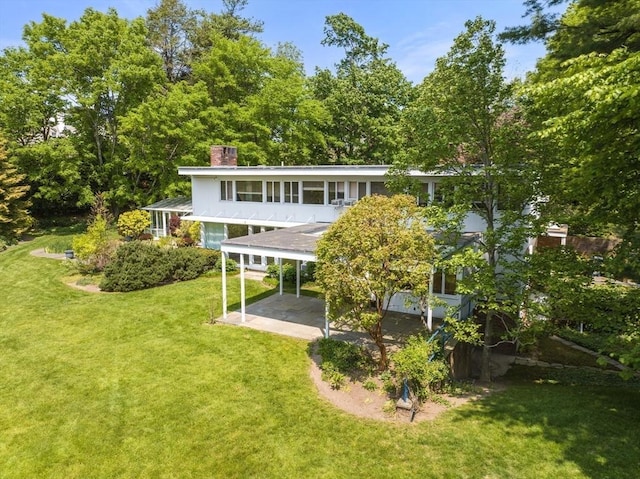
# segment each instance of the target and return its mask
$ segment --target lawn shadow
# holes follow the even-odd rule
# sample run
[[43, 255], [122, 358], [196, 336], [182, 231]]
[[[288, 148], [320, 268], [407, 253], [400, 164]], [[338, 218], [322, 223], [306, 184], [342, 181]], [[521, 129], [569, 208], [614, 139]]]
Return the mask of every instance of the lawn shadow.
[[[468, 420], [479, 421], [485, 425], [495, 427], [496, 423], [503, 423], [504, 429], [516, 434], [524, 429], [523, 437], [542, 434], [543, 438], [560, 445], [566, 460], [575, 463], [587, 477], [610, 478], [629, 477], [630, 464], [638, 464], [640, 457], [640, 412], [640, 389], [636, 383], [622, 383], [619, 378], [599, 372], [584, 373], [553, 371], [515, 366], [510, 374], [509, 387], [503, 392], [490, 395], [478, 401], [473, 407], [457, 411], [454, 421], [460, 421], [462, 427]], [[518, 377], [521, 368], [524, 368], [522, 377]]]

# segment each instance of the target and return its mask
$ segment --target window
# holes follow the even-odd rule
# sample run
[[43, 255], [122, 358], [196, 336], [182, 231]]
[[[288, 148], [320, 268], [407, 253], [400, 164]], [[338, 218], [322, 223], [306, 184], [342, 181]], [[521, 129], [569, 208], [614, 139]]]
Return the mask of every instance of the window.
[[437, 270], [434, 274], [433, 279], [433, 293], [436, 294], [455, 295], [456, 285], [456, 275], [453, 273], [445, 272], [441, 270]]
[[266, 194], [266, 201], [272, 203], [280, 203], [280, 181], [267, 181], [266, 184], [267, 189]]
[[328, 183], [329, 189], [329, 203], [333, 200], [344, 199], [345, 197], [345, 186], [344, 182], [332, 182], [334, 181]]
[[262, 181], [236, 181], [236, 195], [237, 201], [259, 202], [263, 202]]
[[361, 182], [350, 181], [348, 184], [348, 198], [356, 200], [366, 196], [366, 182]]
[[221, 198], [220, 196], [221, 201], [233, 201], [233, 181], [221, 181]]
[[299, 182], [285, 181], [284, 184], [284, 202], [287, 203], [295, 203], [295, 204], [299, 203]]
[[303, 204], [324, 204], [324, 181], [303, 181]]
[[376, 195], [391, 196], [391, 194], [384, 184], [384, 182], [371, 182], [371, 195]]
[[429, 192], [429, 183], [421, 183], [420, 185], [420, 189], [417, 200], [417, 204], [420, 206], [426, 206], [428, 205], [430, 201]]

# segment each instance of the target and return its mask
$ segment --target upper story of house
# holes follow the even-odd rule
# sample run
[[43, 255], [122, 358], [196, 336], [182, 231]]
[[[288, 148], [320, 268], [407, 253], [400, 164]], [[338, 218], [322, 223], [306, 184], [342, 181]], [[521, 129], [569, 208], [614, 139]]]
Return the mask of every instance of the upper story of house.
[[[235, 150], [231, 147], [214, 147], [222, 150], [212, 150], [212, 167], [179, 167], [179, 175], [192, 177], [192, 219], [208, 223], [243, 224], [279, 228], [319, 222], [332, 223], [347, 209], [363, 196], [376, 194], [391, 195], [385, 184], [390, 166], [235, 166]], [[444, 176], [415, 170], [409, 174], [421, 183], [421, 192], [417, 199], [418, 204], [428, 204], [438, 193], [438, 185]], [[480, 217], [470, 213], [465, 224], [465, 231], [484, 231], [484, 224]]]

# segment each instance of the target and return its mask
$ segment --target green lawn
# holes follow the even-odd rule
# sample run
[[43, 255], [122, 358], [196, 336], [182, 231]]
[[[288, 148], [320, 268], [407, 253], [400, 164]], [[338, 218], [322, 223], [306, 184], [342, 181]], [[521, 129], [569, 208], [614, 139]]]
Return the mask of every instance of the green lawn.
[[[92, 294], [73, 289], [60, 282], [66, 272], [63, 262], [29, 256], [29, 251], [43, 246], [49, 239], [44, 237], [0, 253], [0, 478], [212, 478], [407, 478], [614, 478], [637, 477], [640, 458], [640, 393], [635, 386], [556, 384], [523, 379], [482, 401], [447, 412], [434, 422], [396, 425], [353, 418], [318, 397], [310, 378], [306, 342], [237, 327], [206, 324], [211, 306], [220, 313], [220, 279], [213, 277], [127, 294]], [[247, 295], [254, 296], [266, 291], [260, 283], [248, 282]], [[230, 281], [230, 303], [237, 302], [239, 285], [236, 277]]]

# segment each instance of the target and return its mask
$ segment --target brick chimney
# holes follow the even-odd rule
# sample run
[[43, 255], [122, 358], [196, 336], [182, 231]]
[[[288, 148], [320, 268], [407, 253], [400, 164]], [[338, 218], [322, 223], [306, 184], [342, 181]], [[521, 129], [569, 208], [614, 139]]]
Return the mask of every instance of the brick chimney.
[[237, 148], [233, 146], [213, 145], [215, 146], [211, 146], [210, 154], [211, 166], [237, 166]]

